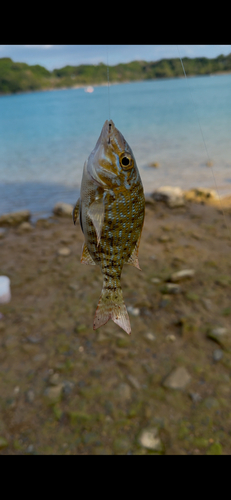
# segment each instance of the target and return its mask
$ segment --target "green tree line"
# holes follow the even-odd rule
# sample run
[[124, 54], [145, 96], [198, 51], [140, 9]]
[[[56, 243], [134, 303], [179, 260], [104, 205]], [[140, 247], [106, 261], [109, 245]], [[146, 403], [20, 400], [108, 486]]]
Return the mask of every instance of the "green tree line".
[[[9, 58], [0, 58], [0, 94], [31, 91], [55, 88], [70, 87], [77, 85], [91, 85], [105, 83], [107, 80], [107, 67], [103, 62], [96, 65], [88, 65], [68, 66], [50, 71], [39, 65], [29, 65], [25, 63], [14, 62]], [[116, 82], [133, 81], [160, 78], [170, 78], [184, 76], [179, 58], [171, 58], [152, 62], [142, 61], [133, 61], [129, 63], [122, 63], [109, 67], [110, 82]], [[205, 57], [193, 58], [182, 58], [185, 68], [187, 76], [198, 75], [205, 75], [231, 71], [231, 54], [226, 56], [220, 55], [212, 60]]]

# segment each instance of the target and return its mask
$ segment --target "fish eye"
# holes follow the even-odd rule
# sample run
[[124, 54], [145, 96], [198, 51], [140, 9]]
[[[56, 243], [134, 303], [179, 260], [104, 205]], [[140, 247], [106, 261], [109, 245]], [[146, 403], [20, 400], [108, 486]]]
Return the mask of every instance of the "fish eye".
[[122, 165], [126, 167], [127, 166], [128, 166], [130, 162], [129, 158], [125, 156], [125, 157], [122, 158], [121, 163]]
[[121, 153], [120, 156], [120, 163], [123, 169], [126, 170], [130, 169], [132, 168], [134, 163], [132, 158], [128, 155], [125, 153]]

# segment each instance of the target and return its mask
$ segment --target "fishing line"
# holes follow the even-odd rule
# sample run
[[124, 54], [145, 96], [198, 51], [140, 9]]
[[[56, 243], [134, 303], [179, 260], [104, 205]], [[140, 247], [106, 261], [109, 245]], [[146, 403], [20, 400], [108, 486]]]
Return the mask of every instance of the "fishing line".
[[108, 103], [109, 117], [109, 121], [110, 119], [110, 93], [109, 86], [110, 88], [109, 75], [109, 71], [108, 56], [108, 45], [106, 46], [107, 56], [107, 80], [108, 86], [107, 84], [108, 88]]
[[224, 220], [227, 231], [231, 241], [231, 234], [229, 226], [227, 224], [226, 219], [222, 205], [220, 196], [214, 172], [208, 151], [203, 132], [201, 126], [199, 117], [195, 101], [194, 101], [191, 89], [188, 80], [184, 66], [183, 61], [181, 57], [178, 45], [177, 44], [177, 48], [179, 57], [183, 71], [190, 93], [196, 114], [202, 138], [205, 150], [207, 155], [208, 161], [211, 165], [212, 173], [215, 187], [218, 195], [221, 211], [223, 215]]

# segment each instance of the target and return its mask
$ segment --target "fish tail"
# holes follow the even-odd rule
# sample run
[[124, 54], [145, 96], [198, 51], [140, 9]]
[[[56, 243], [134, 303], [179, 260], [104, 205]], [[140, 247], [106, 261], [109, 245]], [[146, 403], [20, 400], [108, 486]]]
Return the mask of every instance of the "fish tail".
[[107, 282], [104, 283], [99, 302], [96, 311], [94, 321], [93, 328], [96, 329], [105, 324], [111, 319], [123, 329], [127, 334], [131, 335], [131, 329], [130, 322], [127, 310], [124, 302], [123, 297], [121, 286], [119, 280], [117, 280], [116, 286], [112, 288], [108, 286]]

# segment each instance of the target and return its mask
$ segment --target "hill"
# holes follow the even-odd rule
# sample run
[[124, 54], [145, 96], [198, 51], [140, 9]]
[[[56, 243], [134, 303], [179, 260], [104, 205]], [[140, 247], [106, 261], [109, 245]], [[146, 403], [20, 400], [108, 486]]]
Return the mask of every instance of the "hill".
[[[0, 58], [0, 94], [32, 91], [55, 88], [72, 87], [78, 85], [92, 85], [101, 84], [107, 81], [107, 67], [103, 62], [96, 65], [88, 65], [68, 66], [50, 71], [39, 65], [29, 65], [25, 63], [15, 62], [8, 58]], [[115, 82], [134, 81], [159, 78], [170, 78], [184, 76], [179, 58], [163, 59], [152, 62], [142, 61], [133, 61], [129, 63], [122, 63], [109, 67], [110, 79], [111, 83]], [[231, 54], [226, 56], [221, 55], [213, 59], [209, 59], [205, 57], [195, 58], [183, 58], [185, 69], [188, 76], [197, 75], [207, 75], [231, 71]]]

